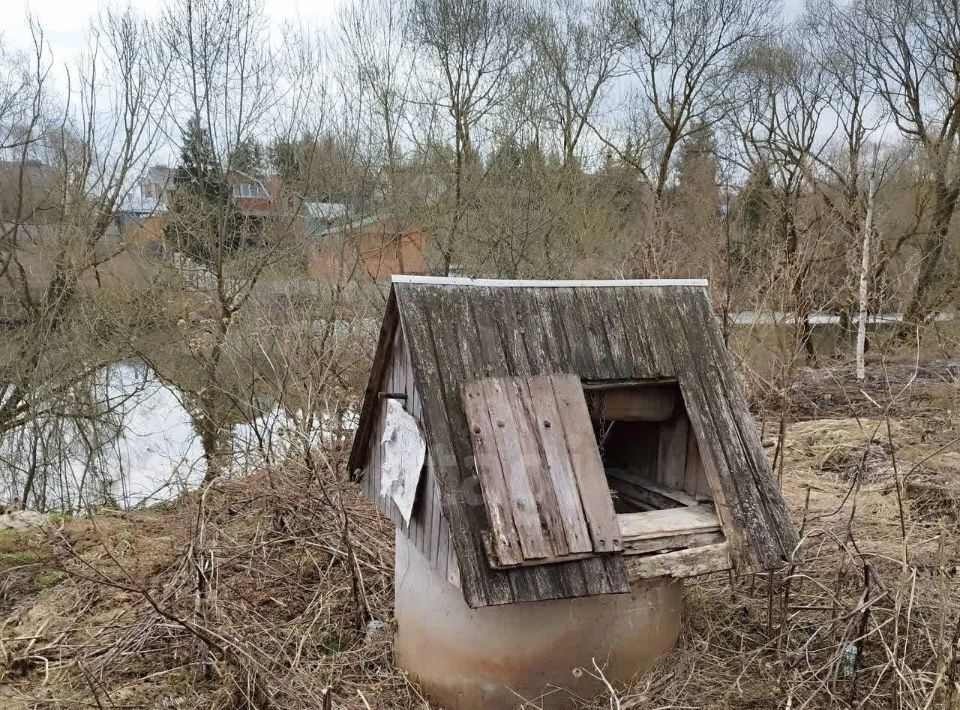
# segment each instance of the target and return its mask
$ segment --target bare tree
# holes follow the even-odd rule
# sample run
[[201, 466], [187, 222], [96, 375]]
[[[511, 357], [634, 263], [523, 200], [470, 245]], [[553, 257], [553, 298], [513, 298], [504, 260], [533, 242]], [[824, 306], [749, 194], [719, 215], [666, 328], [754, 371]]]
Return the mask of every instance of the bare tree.
[[855, 346], [856, 378], [862, 381], [865, 377], [865, 364], [864, 360], [869, 299], [869, 283], [871, 260], [871, 240], [874, 227], [874, 218], [877, 189], [877, 161], [879, 149], [879, 144], [874, 152], [867, 189], [864, 219], [858, 294], [859, 298], [856, 347]]
[[517, 5], [506, 0], [415, 0], [409, 21], [412, 35], [426, 50], [429, 58], [421, 81], [424, 86], [440, 85], [439, 93], [427, 93], [423, 100], [433, 104], [448, 116], [453, 142], [450, 170], [453, 183], [450, 196], [450, 212], [445, 236], [435, 235], [440, 253], [440, 271], [448, 273], [452, 265], [468, 195], [467, 172], [477, 164], [478, 151], [475, 130], [494, 111], [510, 87], [511, 72], [524, 45], [521, 29], [522, 12]]
[[294, 227], [303, 198], [288, 200], [261, 182], [258, 190], [264, 204], [252, 213], [239, 205], [232, 193], [235, 172], [231, 163], [235, 148], [266, 128], [268, 118], [280, 99], [278, 63], [268, 41], [262, 4], [253, 0], [177, 0], [166, 7], [161, 24], [159, 54], [171, 58], [170, 101], [183, 138], [181, 162], [175, 175], [164, 239], [173, 256], [170, 265], [185, 278], [174, 287], [186, 293], [195, 307], [182, 323], [187, 346], [198, 365], [198, 376], [191, 382], [181, 380], [177, 384], [187, 395], [188, 408], [203, 447], [207, 482], [222, 474], [229, 449], [229, 386], [220, 380], [230, 352], [230, 339], [240, 317], [265, 271], [288, 255], [295, 242]]
[[810, 194], [816, 185], [813, 167], [826, 147], [820, 137], [830, 100], [822, 68], [795, 38], [788, 36], [754, 45], [750, 55], [742, 60], [739, 69], [738, 90], [743, 98], [742, 108], [733, 117], [742, 138], [747, 164], [762, 164], [769, 166], [771, 178], [776, 186], [774, 209], [770, 226], [783, 259], [772, 265], [778, 275], [784, 277], [792, 295], [791, 311], [795, 313], [801, 326], [798, 332], [798, 344], [809, 360], [815, 357], [808, 315], [813, 306], [812, 293], [809, 282], [815, 262], [811, 259], [818, 250], [802, 243], [805, 236], [819, 239], [822, 230], [807, 228], [802, 214], [809, 212]]
[[750, 45], [770, 35], [773, 4], [767, 0], [728, 0], [710, 5], [690, 0], [638, 0], [621, 6], [620, 14], [630, 37], [629, 69], [637, 94], [635, 111], [627, 130], [634, 142], [632, 151], [626, 151], [608, 135], [604, 140], [622, 159], [631, 162], [651, 187], [658, 203], [668, 183], [673, 158], [680, 143], [698, 129], [712, 126], [723, 120], [734, 107], [728, 90], [736, 73], [738, 55]]
[[402, 142], [407, 106], [412, 97], [414, 76], [414, 58], [409, 54], [408, 35], [404, 30], [410, 11], [409, 3], [378, 0], [360, 0], [342, 9], [339, 19], [346, 69], [345, 75], [341, 83], [345, 92], [362, 107], [361, 116], [370, 117], [366, 127], [372, 137], [378, 137], [382, 152], [376, 156], [385, 167], [388, 181], [397, 175], [402, 152]]
[[846, 35], [860, 39], [861, 59], [890, 117], [903, 135], [922, 149], [928, 182], [933, 195], [928, 232], [919, 239], [919, 265], [912, 291], [904, 310], [904, 320], [897, 337], [904, 338], [936, 308], [936, 278], [939, 272], [960, 190], [960, 24], [956, 3], [951, 0], [862, 0], [853, 4], [844, 16]]
[[[58, 98], [49, 86], [51, 57], [42, 31], [33, 24], [34, 47], [29, 69], [24, 69], [0, 101], [9, 120], [4, 127], [4, 150], [12, 159], [4, 164], [5, 175], [14, 175], [16, 199], [0, 218], [0, 274], [4, 278], [4, 305], [12, 311], [3, 324], [10, 329], [8, 350], [0, 374], [0, 435], [29, 426], [44, 437], [44, 421], [56, 427], [60, 418], [94, 422], [109, 405], [91, 389], [95, 373], [130, 349], [121, 338], [99, 338], [92, 325], [113, 319], [107, 330], [117, 335], [117, 315], [94, 308], [80, 309], [80, 303], [92, 303], [102, 287], [101, 269], [115, 260], [124, 248], [111, 237], [115, 212], [152, 147], [166, 107], [158, 90], [167, 67], [148, 61], [148, 25], [128, 12], [107, 12], [91, 27], [89, 56], [74, 74], [67, 94]], [[26, 503], [47, 472], [42, 465], [26, 476], [20, 497]], [[41, 192], [35, 200], [29, 197], [31, 190]]]
[[608, 85], [621, 74], [624, 50], [628, 41], [612, 2], [588, 3], [580, 1], [544, 0], [529, 20], [530, 34], [533, 50], [531, 69], [540, 74], [545, 100], [545, 109], [550, 123], [560, 133], [563, 164], [568, 167], [575, 165], [578, 149], [588, 127], [595, 119]]

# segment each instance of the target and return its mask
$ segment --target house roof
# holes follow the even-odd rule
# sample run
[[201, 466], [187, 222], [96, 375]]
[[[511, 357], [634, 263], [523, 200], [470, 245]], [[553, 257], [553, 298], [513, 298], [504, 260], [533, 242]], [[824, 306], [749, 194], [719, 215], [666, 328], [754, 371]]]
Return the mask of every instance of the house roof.
[[164, 202], [153, 197], [134, 194], [130, 194], [117, 211], [121, 213], [136, 215], [143, 215], [158, 214], [168, 211]]
[[625, 572], [618, 555], [513, 569], [491, 569], [484, 553], [484, 532], [488, 525], [483, 504], [468, 504], [464, 492], [475, 486], [471, 440], [460, 392], [461, 384], [481, 378], [572, 373], [584, 381], [677, 380], [706, 466], [721, 484], [723, 505], [734, 529], [730, 542], [734, 562], [764, 569], [780, 568], [791, 556], [798, 539], [781, 495], [774, 482], [702, 280], [578, 281], [514, 281], [395, 276], [350, 459], [352, 472], [364, 467], [368, 441], [375, 425], [377, 396], [396, 328], [400, 328], [410, 351], [416, 385], [423, 405], [425, 436], [443, 494], [443, 508], [457, 553], [464, 593], [471, 606], [584, 594], [570, 587], [594, 585], [589, 594], [626, 590]]

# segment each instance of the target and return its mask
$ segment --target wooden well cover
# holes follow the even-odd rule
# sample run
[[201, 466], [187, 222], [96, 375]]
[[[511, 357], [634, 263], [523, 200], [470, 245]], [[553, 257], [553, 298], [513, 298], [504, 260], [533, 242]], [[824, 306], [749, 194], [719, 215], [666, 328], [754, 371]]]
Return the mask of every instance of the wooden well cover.
[[490, 525], [487, 553], [492, 566], [501, 567], [548, 563], [622, 550], [622, 539], [579, 378], [571, 373], [528, 377], [491, 377], [462, 383], [461, 395], [469, 428], [477, 472]]

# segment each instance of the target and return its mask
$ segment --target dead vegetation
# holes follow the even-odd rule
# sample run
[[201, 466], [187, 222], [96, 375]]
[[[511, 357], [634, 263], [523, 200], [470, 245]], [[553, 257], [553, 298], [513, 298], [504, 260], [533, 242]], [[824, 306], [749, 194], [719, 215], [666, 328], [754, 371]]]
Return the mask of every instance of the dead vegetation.
[[[329, 452], [331, 458], [311, 471], [296, 460], [239, 480], [220, 480], [164, 509], [131, 514], [103, 511], [91, 520], [55, 520], [42, 532], [9, 532], [0, 539], [1, 705], [12, 708], [326, 708], [427, 708], [426, 703], [391, 661], [393, 531], [337, 469], [340, 453]], [[822, 410], [825, 417], [792, 422], [784, 430], [782, 487], [802, 533], [803, 545], [794, 567], [776, 575], [712, 576], [687, 584], [684, 630], [678, 648], [632, 686], [583, 704], [595, 708], [954, 708], [960, 703], [960, 454], [956, 453], [956, 383], [916, 377], [905, 385], [910, 408], [863, 387], [877, 405]], [[779, 429], [767, 422], [764, 442], [772, 459]], [[806, 374], [799, 391], [822, 402], [827, 388], [806, 390]], [[834, 402], [851, 398], [847, 387], [836, 387]], [[602, 673], [603, 659], [582, 672]]]
[[[410, 707], [417, 695], [392, 668], [389, 627], [392, 613], [392, 530], [352, 486], [339, 486], [331, 468], [321, 477], [292, 464], [236, 481], [220, 480], [165, 510], [127, 515], [101, 514], [92, 520], [53, 525], [22, 545], [44, 553], [4, 566], [6, 588], [20, 580], [2, 629], [3, 707], [148, 707], [171, 708], [204, 707]], [[39, 581], [51, 573], [60, 575], [48, 589]]]
[[[957, 453], [957, 382], [949, 377], [956, 363], [932, 363], [925, 367], [876, 368], [862, 388], [851, 384], [852, 372], [805, 371], [792, 391], [795, 415], [824, 416], [793, 422], [784, 428], [782, 488], [803, 536], [794, 566], [780, 574], [732, 578], [718, 574], [687, 586], [685, 627], [678, 648], [628, 690], [603, 699], [596, 707], [639, 708], [954, 708], [960, 706], [960, 459]], [[776, 454], [778, 427], [768, 424], [764, 442], [771, 458]]]

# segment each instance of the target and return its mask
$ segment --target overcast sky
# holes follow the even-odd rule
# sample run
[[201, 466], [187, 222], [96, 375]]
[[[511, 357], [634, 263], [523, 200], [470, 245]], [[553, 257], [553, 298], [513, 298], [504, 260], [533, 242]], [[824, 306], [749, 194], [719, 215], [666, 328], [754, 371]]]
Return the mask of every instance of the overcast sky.
[[[4, 17], [0, 31], [3, 41], [14, 47], [27, 47], [30, 41], [26, 20], [27, 12], [31, 13], [40, 20], [52, 49], [60, 63], [70, 63], [83, 48], [85, 32], [91, 17], [106, 6], [125, 6], [128, 2], [112, 2], [108, 0], [0, 0], [4, 10]], [[287, 21], [322, 26], [332, 21], [338, 8], [346, 0], [264, 0], [266, 13], [274, 27], [278, 26]], [[163, 0], [129, 0], [129, 4], [139, 11], [148, 15], [156, 12]], [[795, 15], [802, 6], [804, 0], [784, 0], [785, 20]]]
[[[149, 16], [155, 14], [163, 0], [132, 0], [120, 2], [108, 0], [0, 0], [5, 15], [0, 28], [2, 39], [8, 46], [24, 48], [30, 45], [30, 36], [26, 20], [28, 12], [40, 21], [54, 54], [60, 63], [70, 63], [84, 47], [86, 30], [92, 17], [102, 8], [132, 6], [136, 11]], [[302, 22], [306, 25], [322, 26], [332, 21], [339, 6], [343, 4], [344, 0], [264, 0], [265, 11], [274, 28], [286, 22]]]

